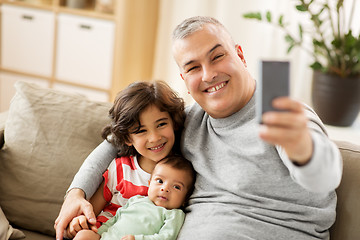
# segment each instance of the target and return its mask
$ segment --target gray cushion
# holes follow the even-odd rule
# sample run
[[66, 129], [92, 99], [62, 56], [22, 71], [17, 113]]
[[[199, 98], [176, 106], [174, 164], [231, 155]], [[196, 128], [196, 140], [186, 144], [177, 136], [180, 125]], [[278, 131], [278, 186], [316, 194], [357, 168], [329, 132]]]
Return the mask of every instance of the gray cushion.
[[81, 95], [69, 94], [54, 90], [41, 88], [33, 84], [22, 82], [15, 83], [16, 94], [12, 100], [5, 126], [5, 144], [0, 152], [0, 205], [10, 222], [22, 228], [33, 230], [54, 236], [54, 221], [58, 214], [67, 188], [84, 159], [102, 140], [101, 131], [108, 121], [108, 111], [111, 107], [111, 103], [98, 103], [90, 101]]

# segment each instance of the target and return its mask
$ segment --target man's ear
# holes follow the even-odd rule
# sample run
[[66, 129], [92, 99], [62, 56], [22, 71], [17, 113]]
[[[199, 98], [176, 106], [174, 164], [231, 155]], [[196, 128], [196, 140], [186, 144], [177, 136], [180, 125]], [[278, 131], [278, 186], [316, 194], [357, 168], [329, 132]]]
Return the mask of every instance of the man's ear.
[[240, 45], [236, 44], [235, 46], [237, 53], [238, 57], [239, 56], [245, 67], [247, 67], [247, 65], [246, 61], [244, 57], [243, 51]]
[[184, 78], [182, 74], [180, 73], [181, 78], [184, 80]]

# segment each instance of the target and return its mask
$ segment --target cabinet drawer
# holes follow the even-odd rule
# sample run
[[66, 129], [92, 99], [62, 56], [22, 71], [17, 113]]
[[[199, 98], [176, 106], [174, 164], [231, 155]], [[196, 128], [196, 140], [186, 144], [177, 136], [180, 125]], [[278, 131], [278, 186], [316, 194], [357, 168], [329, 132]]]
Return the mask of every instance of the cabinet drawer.
[[52, 71], [54, 36], [54, 22], [55, 20], [54, 13], [44, 10], [30, 9], [22, 7], [6, 5], [2, 5], [1, 8], [2, 12], [1, 27], [2, 31], [1, 36], [1, 52], [2, 66], [9, 69], [16, 70], [28, 73], [41, 75], [47, 77], [51, 76]]
[[111, 88], [113, 59], [114, 45], [115, 25], [113, 21], [98, 19], [93, 19], [85, 17], [81, 17], [68, 14], [59, 14], [58, 21], [57, 49], [56, 66], [56, 78], [60, 80], [106, 89]]

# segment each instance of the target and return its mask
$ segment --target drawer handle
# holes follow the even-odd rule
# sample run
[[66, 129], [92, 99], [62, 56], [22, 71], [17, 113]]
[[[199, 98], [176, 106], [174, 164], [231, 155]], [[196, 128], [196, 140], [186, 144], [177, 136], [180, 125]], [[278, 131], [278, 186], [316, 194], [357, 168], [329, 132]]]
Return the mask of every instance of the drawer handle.
[[80, 28], [88, 30], [91, 30], [92, 28], [92, 26], [83, 24], [80, 24]]
[[28, 20], [33, 20], [34, 17], [29, 15], [22, 15], [22, 18]]

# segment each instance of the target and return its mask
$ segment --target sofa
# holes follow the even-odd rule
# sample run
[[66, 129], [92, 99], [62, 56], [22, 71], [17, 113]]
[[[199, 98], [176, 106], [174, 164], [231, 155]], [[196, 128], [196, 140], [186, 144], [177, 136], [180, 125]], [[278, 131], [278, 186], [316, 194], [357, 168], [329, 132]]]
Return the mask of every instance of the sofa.
[[[44, 89], [32, 84], [24, 82], [15, 83], [16, 93], [12, 101], [8, 112], [0, 113], [0, 240], [7, 239], [16, 239], [37, 240], [54, 239], [55, 232], [53, 226], [62, 204], [64, 195], [73, 177], [86, 157], [102, 140], [100, 136], [101, 130], [108, 122], [108, 110], [112, 107], [110, 103], [93, 102], [80, 95], [67, 93], [51, 89]], [[342, 182], [337, 191], [338, 196], [337, 215], [336, 221], [331, 230], [331, 240], [351, 240], [360, 239], [360, 146], [346, 142], [336, 142], [341, 152], [344, 163], [344, 170]]]

